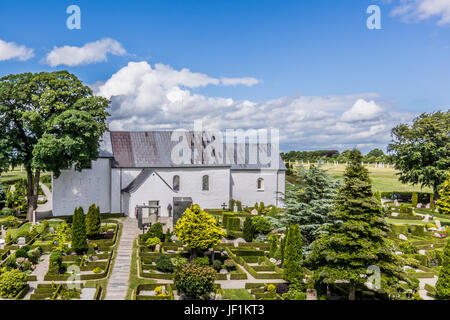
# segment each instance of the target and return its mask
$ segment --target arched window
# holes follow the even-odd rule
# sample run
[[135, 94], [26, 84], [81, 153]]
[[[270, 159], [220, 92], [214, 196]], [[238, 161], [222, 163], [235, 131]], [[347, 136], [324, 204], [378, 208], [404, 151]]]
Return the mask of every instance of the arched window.
[[264, 190], [264, 180], [263, 178], [259, 178], [257, 181], [257, 189], [260, 190]]
[[202, 179], [202, 190], [205, 191], [209, 191], [209, 177], [208, 175], [204, 175]]
[[179, 191], [180, 189], [180, 177], [177, 175], [176, 174], [173, 178], [173, 190], [175, 191]]

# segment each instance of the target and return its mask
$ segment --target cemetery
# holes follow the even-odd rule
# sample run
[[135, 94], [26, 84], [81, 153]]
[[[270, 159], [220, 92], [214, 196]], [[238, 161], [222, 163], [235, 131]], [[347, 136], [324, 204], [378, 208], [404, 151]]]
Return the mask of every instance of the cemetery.
[[8, 286], [0, 289], [0, 295], [2, 299], [58, 300], [85, 299], [89, 300], [100, 299], [104, 291], [105, 281], [110, 273], [111, 265], [119, 235], [120, 224], [117, 220], [109, 219], [96, 214], [98, 207], [92, 205], [86, 217], [89, 222], [84, 222], [84, 212], [81, 220], [81, 241], [77, 241], [77, 234], [72, 232], [77, 226], [76, 216], [38, 221], [29, 222], [25, 219], [14, 218], [20, 220], [20, 224], [11, 225], [7, 225], [8, 229], [3, 229], [3, 243], [0, 250], [1, 266], [1, 278], [9, 279]]

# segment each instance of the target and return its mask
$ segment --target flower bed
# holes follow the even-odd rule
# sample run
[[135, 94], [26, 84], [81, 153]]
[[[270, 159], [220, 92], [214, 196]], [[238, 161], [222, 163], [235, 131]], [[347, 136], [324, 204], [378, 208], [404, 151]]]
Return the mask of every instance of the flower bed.
[[[134, 293], [134, 300], [174, 300], [174, 296], [172, 288], [173, 287], [169, 284], [140, 284], [136, 289]], [[157, 294], [154, 289], [163, 288], [161, 287], [165, 287], [166, 293], [164, 294]]]

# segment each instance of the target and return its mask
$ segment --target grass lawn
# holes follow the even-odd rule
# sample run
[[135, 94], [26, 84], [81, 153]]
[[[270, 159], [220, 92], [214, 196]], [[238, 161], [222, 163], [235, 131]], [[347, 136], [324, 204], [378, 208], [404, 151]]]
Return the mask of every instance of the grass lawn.
[[[19, 229], [11, 229], [7, 230], [11, 233], [12, 238], [14, 238], [19, 234], [24, 231], [30, 231], [32, 224], [33, 223], [29, 222], [20, 227]], [[56, 221], [49, 221], [49, 227], [52, 227], [56, 229], [56, 227], [62, 222]], [[36, 225], [37, 231], [40, 232], [41, 232], [43, 228], [43, 224], [41, 223], [40, 225]]]
[[255, 298], [245, 289], [225, 289], [224, 299], [229, 300], [255, 300]]
[[[26, 172], [25, 170], [21, 171], [20, 168], [12, 171], [2, 173], [0, 176], [0, 183], [6, 182], [19, 178], [26, 178]], [[44, 172], [42, 173], [41, 174], [41, 178], [45, 176], [49, 176], [52, 175], [48, 172]]]
[[[432, 192], [432, 190], [428, 188], [421, 189], [420, 186], [413, 186], [409, 184], [403, 184], [398, 180], [398, 176], [396, 174], [398, 171], [392, 168], [376, 168], [372, 166], [368, 168], [370, 177], [373, 185], [373, 189], [381, 192], [402, 191]], [[332, 166], [334, 165], [322, 165], [321, 168], [327, 171], [332, 176], [336, 178], [342, 178], [346, 166], [344, 165]]]

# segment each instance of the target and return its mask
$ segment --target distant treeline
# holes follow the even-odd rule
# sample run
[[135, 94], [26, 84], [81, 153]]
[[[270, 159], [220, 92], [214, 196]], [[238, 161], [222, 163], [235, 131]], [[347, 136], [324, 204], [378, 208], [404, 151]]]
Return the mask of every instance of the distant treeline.
[[[327, 161], [337, 161], [341, 163], [347, 163], [350, 150], [346, 150], [341, 153], [337, 150], [319, 150], [317, 151], [290, 151], [286, 153], [281, 153], [281, 156], [284, 161], [304, 161], [317, 162], [322, 160]], [[393, 163], [393, 157], [384, 153], [381, 149], [374, 149], [364, 156], [363, 161], [371, 163], [379, 162], [386, 163]]]

